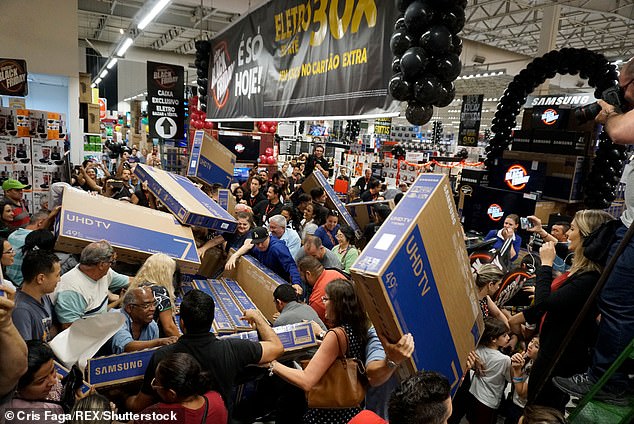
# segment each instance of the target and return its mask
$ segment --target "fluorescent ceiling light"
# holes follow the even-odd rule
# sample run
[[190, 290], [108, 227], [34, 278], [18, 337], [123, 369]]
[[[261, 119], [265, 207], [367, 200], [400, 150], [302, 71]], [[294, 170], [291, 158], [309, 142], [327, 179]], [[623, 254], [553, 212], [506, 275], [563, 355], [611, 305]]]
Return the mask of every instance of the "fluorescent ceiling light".
[[121, 57], [124, 55], [128, 48], [132, 45], [134, 41], [132, 38], [128, 37], [127, 37], [119, 49], [116, 54]]
[[112, 68], [118, 61], [118, 60], [119, 59], [114, 57], [110, 59], [110, 60], [106, 66], [106, 67], [108, 70]]
[[140, 20], [139, 24], [137, 25], [138, 29], [143, 30], [162, 10], [169, 4], [170, 0], [159, 0], [152, 8], [146, 16]]
[[104, 69], [99, 76], [101, 78], [105, 78], [108, 73], [108, 70], [106, 69]]
[[96, 84], [100, 84], [100, 83], [102, 80], [102, 78], [98, 78], [93, 82]]
[[96, 83], [93, 82], [91, 85], [91, 88], [95, 88], [96, 87]]

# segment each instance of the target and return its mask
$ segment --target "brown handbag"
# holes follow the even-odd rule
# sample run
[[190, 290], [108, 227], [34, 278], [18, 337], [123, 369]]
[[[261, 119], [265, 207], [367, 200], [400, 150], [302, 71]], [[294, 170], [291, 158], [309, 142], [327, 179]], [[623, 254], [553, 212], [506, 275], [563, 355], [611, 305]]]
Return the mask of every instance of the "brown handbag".
[[[334, 332], [337, 337], [339, 348], [339, 355], [318, 382], [313, 386], [311, 390], [306, 392], [309, 408], [346, 408], [359, 407], [365, 397], [366, 391], [367, 381], [365, 377], [365, 369], [363, 363], [355, 358], [345, 358], [348, 346], [348, 338], [345, 331], [341, 326], [330, 330]], [[309, 360], [305, 360], [300, 362], [304, 369], [308, 365]]]

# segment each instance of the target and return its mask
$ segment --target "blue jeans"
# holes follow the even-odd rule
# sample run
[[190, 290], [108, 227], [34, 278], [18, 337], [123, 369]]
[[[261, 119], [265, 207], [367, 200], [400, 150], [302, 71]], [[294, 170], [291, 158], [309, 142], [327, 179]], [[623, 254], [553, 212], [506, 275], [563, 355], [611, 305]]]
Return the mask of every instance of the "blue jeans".
[[[634, 237], [617, 260], [612, 272], [600, 294], [598, 304], [601, 315], [601, 319], [598, 330], [597, 341], [593, 353], [592, 364], [589, 370], [590, 375], [596, 379], [600, 378], [615, 361], [634, 337]], [[612, 389], [620, 390], [625, 389], [628, 381], [626, 373], [616, 372], [609, 381]], [[627, 231], [627, 227], [623, 225], [617, 229], [617, 238], [610, 249], [610, 259], [613, 255]]]

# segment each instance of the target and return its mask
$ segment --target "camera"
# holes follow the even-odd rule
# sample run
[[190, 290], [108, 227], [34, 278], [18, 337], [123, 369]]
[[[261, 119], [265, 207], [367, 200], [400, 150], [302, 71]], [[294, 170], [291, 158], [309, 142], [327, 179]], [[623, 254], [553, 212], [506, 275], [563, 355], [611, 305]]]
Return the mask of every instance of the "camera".
[[[581, 124], [593, 119], [601, 112], [602, 107], [596, 102], [574, 109], [574, 115], [577, 122]], [[615, 110], [620, 113], [622, 108], [622, 99], [623, 95], [622, 90], [618, 84], [607, 89], [602, 93], [601, 98], [609, 104], [615, 107]]]
[[520, 220], [520, 228], [524, 230], [525, 230], [529, 229], [533, 227], [533, 223], [526, 217], [521, 217]]

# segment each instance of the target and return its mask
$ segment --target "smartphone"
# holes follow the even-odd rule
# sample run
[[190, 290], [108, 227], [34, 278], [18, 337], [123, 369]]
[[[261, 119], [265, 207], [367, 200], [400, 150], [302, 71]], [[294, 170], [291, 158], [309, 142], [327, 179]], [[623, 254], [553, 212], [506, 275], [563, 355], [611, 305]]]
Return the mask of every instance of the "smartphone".
[[526, 217], [521, 217], [520, 220], [520, 225], [521, 229], [525, 230], [529, 229], [533, 227], [533, 223]]

